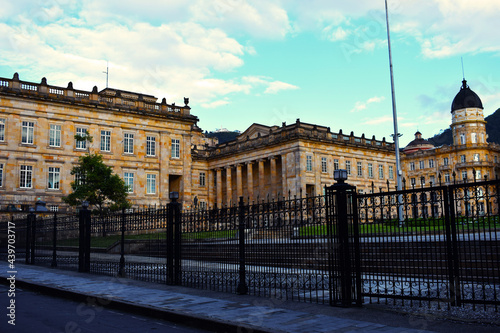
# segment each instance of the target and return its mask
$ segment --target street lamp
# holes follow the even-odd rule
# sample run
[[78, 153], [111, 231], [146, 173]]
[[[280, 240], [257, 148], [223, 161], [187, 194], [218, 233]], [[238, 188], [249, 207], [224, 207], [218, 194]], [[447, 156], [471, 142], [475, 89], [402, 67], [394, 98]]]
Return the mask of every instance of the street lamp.
[[338, 184], [342, 184], [345, 183], [345, 179], [346, 181], [348, 177], [347, 170], [345, 169], [336, 169], [338, 170], [334, 170], [334, 175], [333, 175], [335, 182], [336, 180]]
[[179, 193], [175, 191], [173, 191], [169, 193], [169, 197], [172, 202], [176, 202], [179, 198]]

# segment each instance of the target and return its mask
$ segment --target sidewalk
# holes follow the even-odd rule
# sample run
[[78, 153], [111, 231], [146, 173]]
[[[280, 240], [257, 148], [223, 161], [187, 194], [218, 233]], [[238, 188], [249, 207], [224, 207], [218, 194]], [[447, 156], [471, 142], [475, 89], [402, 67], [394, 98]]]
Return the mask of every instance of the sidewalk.
[[[303, 303], [260, 297], [246, 296], [136, 281], [128, 279], [101, 276], [16, 263], [16, 289], [26, 288], [56, 296], [66, 297], [83, 302], [93, 302], [97, 305], [106, 306], [189, 325], [204, 329], [211, 329], [217, 332], [292, 332], [296, 333], [313, 332], [431, 332], [497, 332], [499, 327], [489, 327], [478, 324], [460, 323], [429, 317], [424, 318], [406, 315], [384, 310], [382, 306], [365, 305], [361, 308], [339, 308], [326, 305]], [[9, 270], [6, 262], [0, 262], [0, 275], [2, 283], [6, 284]]]

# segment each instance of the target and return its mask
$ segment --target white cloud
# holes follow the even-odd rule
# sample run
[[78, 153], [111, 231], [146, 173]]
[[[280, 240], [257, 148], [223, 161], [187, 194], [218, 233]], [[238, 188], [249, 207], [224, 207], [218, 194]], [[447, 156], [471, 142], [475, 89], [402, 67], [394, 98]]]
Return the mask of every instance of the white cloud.
[[248, 1], [244, 0], [217, 0], [211, 1], [199, 0], [189, 7], [194, 21], [199, 22], [211, 27], [217, 27], [231, 32], [240, 33], [242, 32], [251, 36], [266, 39], [282, 39], [291, 29], [287, 13], [285, 9], [280, 7], [278, 3], [273, 3], [273, 1], [261, 0]]
[[264, 93], [271, 94], [275, 94], [283, 90], [292, 90], [299, 89], [299, 87], [285, 82], [277, 81], [272, 81], [274, 82], [269, 82], [268, 86], [265, 90]]
[[201, 107], [209, 109], [213, 108], [217, 108], [217, 107], [230, 104], [230, 101], [226, 99], [222, 99], [224, 100], [218, 100], [207, 103], [201, 103]]
[[374, 96], [376, 97], [372, 97], [363, 102], [362, 101], [358, 101], [356, 102], [354, 107], [349, 111], [351, 112], [358, 112], [364, 110], [371, 104], [375, 103], [379, 103], [385, 100], [385, 97], [383, 96]]
[[391, 123], [393, 120], [392, 116], [380, 116], [382, 117], [374, 118], [364, 121], [363, 124], [368, 125], [378, 125], [386, 123]]

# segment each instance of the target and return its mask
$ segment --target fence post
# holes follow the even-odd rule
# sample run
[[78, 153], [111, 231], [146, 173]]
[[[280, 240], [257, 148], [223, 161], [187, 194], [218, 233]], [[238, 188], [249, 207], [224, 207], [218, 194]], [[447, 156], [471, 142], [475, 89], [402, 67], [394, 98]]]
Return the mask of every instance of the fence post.
[[88, 208], [88, 202], [83, 201], [81, 209], [79, 213], [79, 272], [90, 272], [90, 211], [86, 208]]
[[349, 244], [349, 236], [347, 212], [348, 212], [347, 205], [347, 194], [345, 185], [337, 184], [336, 190], [338, 218], [337, 221], [337, 233], [339, 248], [338, 246], [339, 256], [339, 268], [341, 287], [341, 295], [342, 299], [341, 302], [342, 306], [350, 306], [352, 303], [351, 289], [352, 291], [351, 268], [351, 262]]
[[443, 191], [445, 216], [446, 234], [446, 239], [448, 255], [448, 271], [450, 287], [450, 304], [453, 306], [461, 306], [461, 297], [459, 283], [460, 285], [459, 276], [459, 260], [457, 239], [456, 222], [455, 199], [453, 189], [448, 186], [445, 186]]
[[[336, 209], [336, 228], [335, 239], [337, 243], [336, 249], [338, 253], [336, 256], [338, 267], [338, 272], [340, 283], [340, 305], [346, 307], [352, 306], [354, 302], [358, 305], [361, 305], [360, 288], [359, 242], [354, 238], [358, 236], [355, 228], [357, 228], [357, 219], [355, 216], [358, 212], [353, 210], [358, 206], [354, 203], [350, 203], [348, 197], [351, 200], [356, 199], [354, 195], [356, 188], [346, 183], [347, 175], [347, 170], [335, 170], [334, 179], [338, 182], [332, 186], [336, 200], [331, 202], [334, 204], [333, 213]], [[349, 229], [349, 216], [351, 216], [353, 233], [351, 241]], [[353, 253], [354, 258], [351, 258]]]
[[174, 200], [173, 204], [174, 214], [174, 281], [175, 285], [181, 285], [182, 278], [181, 265], [181, 239], [182, 233], [180, 204]]
[[174, 222], [174, 211], [173, 213], [174, 208], [171, 201], [167, 206], [167, 217], [166, 240], [166, 254], [167, 272], [166, 283], [170, 285], [174, 284], [174, 270], [173, 266], [174, 250], [174, 241], [173, 232], [174, 226], [173, 228]]
[[121, 220], [121, 232], [120, 253], [120, 258], [118, 276], [120, 277], [124, 277], [125, 275], [125, 260], [124, 256], [125, 248], [124, 250], [125, 244], [124, 245], [125, 238], [124, 240], [125, 230], [125, 220], [126, 222], [125, 213], [125, 208], [122, 209]]
[[237, 294], [244, 295], [248, 293], [248, 287], [246, 283], [245, 255], [245, 213], [244, 209], [243, 196], [241, 196], [239, 200], [239, 208], [238, 212], [239, 220], [239, 230], [238, 234], [239, 238], [239, 283], [237, 287]]
[[34, 229], [36, 217], [34, 213], [30, 212], [27, 217], [26, 234], [26, 252], [25, 263], [28, 264], [34, 264], [35, 250], [35, 236]]
[[56, 266], [57, 268], [57, 214], [58, 213], [54, 212], [53, 223], [53, 243], [52, 260], [51, 267], [55, 268]]
[[167, 279], [167, 284], [172, 285], [181, 284], [181, 220], [180, 205], [177, 201], [178, 197], [178, 192], [171, 192], [170, 195], [171, 202], [167, 206]]

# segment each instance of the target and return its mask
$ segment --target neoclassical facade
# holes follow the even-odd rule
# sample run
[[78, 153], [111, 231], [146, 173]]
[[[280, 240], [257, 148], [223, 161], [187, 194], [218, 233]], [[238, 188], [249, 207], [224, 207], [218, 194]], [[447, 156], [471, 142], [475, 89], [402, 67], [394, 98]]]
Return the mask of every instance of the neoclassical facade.
[[[106, 164], [113, 167], [114, 172], [122, 176], [129, 188], [129, 198], [135, 206], [167, 203], [169, 190], [183, 193], [185, 200], [190, 200], [192, 183], [191, 178], [192, 159], [191, 154], [192, 142], [200, 143], [201, 131], [196, 125], [198, 118], [190, 114], [187, 98], [184, 105], [167, 104], [165, 98], [159, 104], [154, 96], [112, 89], [85, 91], [73, 89], [71, 81], [66, 88], [48, 85], [45, 77], [39, 84], [21, 81], [16, 73], [12, 79], [0, 78], [0, 206], [2, 210], [10, 204], [25, 211], [38, 200], [43, 200], [52, 211], [66, 210], [62, 198], [70, 193], [73, 177], [70, 173], [80, 156], [90, 151], [102, 154]], [[86, 133], [93, 137], [93, 142], [77, 142], [73, 136]]]
[[208, 181], [205, 192], [192, 191], [204, 201], [219, 207], [236, 203], [239, 197], [243, 197], [246, 202], [254, 202], [258, 200], [277, 200], [297, 196], [314, 196], [322, 194], [324, 187], [334, 183], [333, 174], [334, 169], [347, 169], [350, 184], [356, 185], [360, 192], [387, 187], [388, 182], [393, 188], [395, 180], [395, 163], [394, 144], [372, 138], [357, 137], [351, 132], [348, 136], [341, 132], [335, 134], [327, 127], [304, 123], [297, 119], [296, 123], [279, 126], [269, 126], [254, 124], [238, 136], [237, 140], [211, 147], [194, 147], [192, 154], [193, 158], [193, 165], [206, 165]]
[[[301, 122], [279, 126], [252, 125], [234, 141], [218, 145], [213, 139], [206, 138], [197, 126], [198, 118], [192, 114], [186, 97], [183, 105], [168, 104], [164, 98], [160, 103], [155, 96], [108, 88], [98, 91], [97, 86], [91, 91], [75, 90], [71, 82], [65, 87], [51, 86], [44, 77], [40, 83], [22, 81], [16, 73], [12, 79], [0, 78], [0, 210], [10, 205], [26, 210], [38, 200], [43, 200], [52, 211], [64, 211], [68, 208], [61, 199], [71, 191], [70, 183], [74, 180], [70, 172], [80, 156], [90, 151], [102, 154], [106, 164], [112, 166], [115, 173], [121, 176], [129, 187], [129, 197], [133, 206], [163, 205], [169, 202], [169, 192], [178, 191], [184, 208], [201, 208], [234, 204], [242, 196], [246, 201], [277, 200], [284, 197], [320, 195], [325, 185], [333, 184], [333, 169], [348, 169], [350, 183], [357, 186], [360, 191], [371, 191], [394, 183], [395, 175], [394, 145], [385, 141], [345, 134], [331, 132], [329, 128]], [[73, 136], [87, 132], [92, 136], [93, 142], [77, 142]]]
[[452, 145], [446, 145], [435, 147], [427, 141], [423, 139], [420, 132], [415, 133], [415, 139], [406, 146], [401, 160], [408, 187], [427, 185], [431, 182], [435, 184], [449, 184], [463, 182], [471, 182], [475, 180], [494, 179], [500, 175], [500, 165], [498, 160], [500, 155], [500, 145], [487, 142], [487, 137], [482, 102], [478, 95], [469, 88], [464, 78], [460, 90], [455, 97], [451, 106], [451, 129], [453, 140]]
[[[12, 79], [0, 78], [0, 211], [10, 206], [26, 210], [38, 200], [43, 200], [51, 211], [63, 211], [69, 208], [61, 200], [72, 191], [70, 185], [74, 178], [70, 172], [80, 156], [90, 151], [102, 154], [104, 159], [129, 187], [129, 199], [134, 207], [168, 204], [170, 192], [179, 192], [181, 202], [186, 209], [233, 205], [242, 197], [247, 202], [270, 200], [299, 196], [313, 196], [322, 194], [325, 186], [333, 184], [333, 170], [347, 169], [349, 183], [356, 186], [360, 194], [395, 188], [396, 173], [394, 144], [382, 140], [332, 131], [327, 127], [301, 122], [299, 118], [295, 123], [278, 126], [267, 126], [255, 123], [238, 136], [236, 140], [221, 144], [204, 136], [202, 130], [197, 126], [198, 118], [192, 114], [186, 97], [183, 105], [171, 104], [150, 95], [108, 88], [98, 91], [97, 86], [91, 91], [76, 90], [70, 82], [67, 87], [51, 86], [44, 77], [40, 83], [21, 81], [16, 73]], [[488, 143], [481, 100], [467, 85], [464, 79], [463, 85], [452, 104], [452, 128], [454, 143], [450, 146], [434, 147], [417, 132], [415, 140], [402, 150], [402, 174], [411, 185], [446, 183], [473, 178], [496, 177], [499, 173], [500, 146]], [[87, 133], [94, 138], [92, 142], [76, 141], [74, 135]]]

